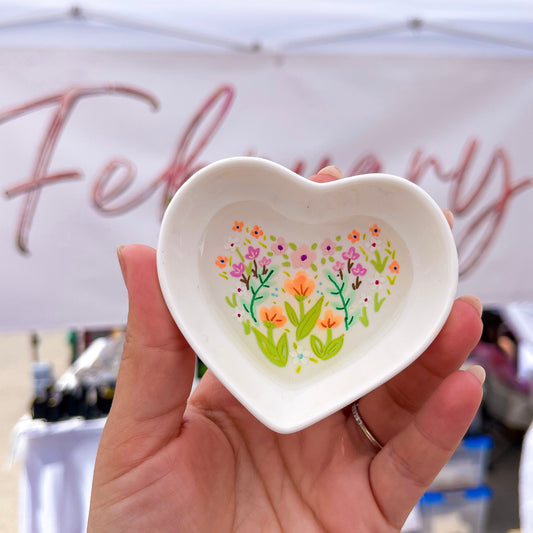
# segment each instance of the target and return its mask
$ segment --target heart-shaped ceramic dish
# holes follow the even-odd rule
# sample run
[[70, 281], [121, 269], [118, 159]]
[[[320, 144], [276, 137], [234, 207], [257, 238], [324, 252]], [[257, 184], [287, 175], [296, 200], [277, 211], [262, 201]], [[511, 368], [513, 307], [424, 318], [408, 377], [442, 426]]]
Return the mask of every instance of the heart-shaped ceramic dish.
[[163, 219], [158, 248], [158, 272], [162, 290], [170, 312], [194, 350], [235, 397], [264, 424], [281, 433], [297, 431], [329, 415], [387, 381], [419, 356], [439, 332], [453, 303], [457, 284], [457, 255], [451, 231], [439, 207], [421, 188], [401, 178], [383, 174], [358, 176], [324, 184], [313, 183], [275, 163], [257, 158], [235, 157], [208, 165], [187, 181], [173, 198]]

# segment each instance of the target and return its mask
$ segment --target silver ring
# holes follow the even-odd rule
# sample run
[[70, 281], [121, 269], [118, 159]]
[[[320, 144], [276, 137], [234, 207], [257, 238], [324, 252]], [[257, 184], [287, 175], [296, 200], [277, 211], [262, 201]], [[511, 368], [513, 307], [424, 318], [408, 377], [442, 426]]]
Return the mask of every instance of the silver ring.
[[380, 451], [383, 447], [370, 431], [364, 422], [359, 412], [358, 407], [358, 402], [354, 402], [351, 407], [352, 413], [355, 420], [357, 424], [365, 436], [372, 445]]

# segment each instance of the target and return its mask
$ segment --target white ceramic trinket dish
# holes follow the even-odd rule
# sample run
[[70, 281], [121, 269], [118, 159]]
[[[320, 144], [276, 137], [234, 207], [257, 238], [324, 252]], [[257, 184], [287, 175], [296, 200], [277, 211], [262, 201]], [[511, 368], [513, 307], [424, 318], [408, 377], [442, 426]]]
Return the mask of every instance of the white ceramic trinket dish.
[[194, 350], [229, 391], [259, 420], [278, 433], [294, 432], [310, 425], [354, 401], [396, 375], [418, 357], [441, 330], [454, 300], [457, 283], [457, 255], [451, 231], [439, 207], [422, 189], [404, 179], [383, 174], [357, 176], [323, 184], [314, 183], [277, 164], [259, 158], [237, 157], [213, 163], [199, 171], [180, 188], [164, 214], [158, 248], [158, 270], [161, 287], [171, 314]]

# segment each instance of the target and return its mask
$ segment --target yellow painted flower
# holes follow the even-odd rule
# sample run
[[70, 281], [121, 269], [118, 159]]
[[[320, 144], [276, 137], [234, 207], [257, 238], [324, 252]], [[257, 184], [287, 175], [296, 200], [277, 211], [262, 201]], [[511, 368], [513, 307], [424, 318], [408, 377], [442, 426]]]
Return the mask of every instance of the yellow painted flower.
[[250, 235], [257, 239], [263, 235], [263, 231], [261, 229], [258, 225], [254, 225], [252, 230], [250, 233]]
[[353, 243], [359, 241], [360, 237], [360, 233], [353, 229], [348, 235], [348, 239]]
[[222, 269], [223, 268], [225, 268], [228, 264], [228, 257], [219, 255], [217, 258], [217, 260], [215, 262], [218, 267]]
[[286, 324], [287, 319], [284, 314], [281, 306], [275, 305], [269, 308], [265, 306], [260, 308], [260, 320], [264, 323], [267, 328], [272, 326], [277, 327], [281, 327]]
[[388, 268], [393, 274], [398, 274], [400, 270], [400, 266], [398, 262], [396, 260], [392, 262], [391, 262]]
[[369, 229], [373, 236], [377, 237], [380, 235], [381, 231], [381, 230], [377, 224], [373, 224], [375, 225], [370, 228]]
[[333, 310], [329, 309], [325, 311], [324, 316], [317, 321], [318, 328], [324, 329], [335, 328], [341, 325], [343, 321], [343, 317], [340, 315], [334, 315]]
[[290, 278], [285, 280], [285, 290], [290, 294], [294, 296], [298, 299], [303, 299], [311, 295], [315, 287], [315, 282], [307, 276], [306, 271], [298, 271], [294, 278]]

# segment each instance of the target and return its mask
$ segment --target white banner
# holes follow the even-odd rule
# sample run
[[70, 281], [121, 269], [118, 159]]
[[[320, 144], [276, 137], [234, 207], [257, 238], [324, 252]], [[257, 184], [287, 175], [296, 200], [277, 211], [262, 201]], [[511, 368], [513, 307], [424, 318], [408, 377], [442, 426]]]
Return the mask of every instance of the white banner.
[[329, 162], [338, 165], [346, 175], [382, 171], [405, 177], [422, 185], [442, 206], [454, 211], [461, 270], [460, 293], [477, 293], [487, 305], [533, 298], [531, 268], [533, 261], [530, 214], [533, 197], [533, 59], [298, 55], [294, 56], [152, 52], [86, 51], [0, 49], [2, 80], [0, 87], [0, 242], [3, 266], [0, 329], [119, 325], [126, 320], [127, 303], [114, 251], [118, 245], [139, 242], [156, 245], [162, 210], [168, 197], [196, 168], [221, 158], [248, 154], [266, 157], [308, 176]]

